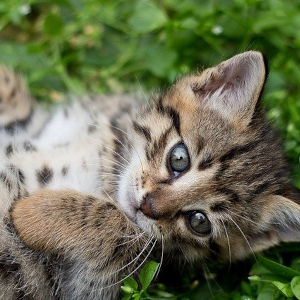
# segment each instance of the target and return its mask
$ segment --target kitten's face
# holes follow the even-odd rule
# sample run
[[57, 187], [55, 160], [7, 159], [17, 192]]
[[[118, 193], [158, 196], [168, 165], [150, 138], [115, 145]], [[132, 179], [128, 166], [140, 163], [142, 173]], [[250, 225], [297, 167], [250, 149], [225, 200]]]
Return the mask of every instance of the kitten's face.
[[262, 56], [258, 53], [250, 52], [235, 57], [215, 68], [206, 70], [200, 74], [184, 78], [176, 83], [161, 99], [154, 103], [134, 120], [131, 139], [132, 146], [130, 163], [120, 182], [118, 201], [130, 218], [141, 228], [158, 239], [163, 237], [166, 248], [194, 260], [205, 257], [212, 258], [217, 255], [220, 260], [235, 259], [277, 243], [279, 238], [272, 226], [274, 222], [274, 215], [264, 211], [279, 207], [282, 192], [289, 184], [285, 171], [285, 165], [280, 148], [272, 132], [260, 117], [256, 117], [255, 107], [265, 80], [265, 70]]

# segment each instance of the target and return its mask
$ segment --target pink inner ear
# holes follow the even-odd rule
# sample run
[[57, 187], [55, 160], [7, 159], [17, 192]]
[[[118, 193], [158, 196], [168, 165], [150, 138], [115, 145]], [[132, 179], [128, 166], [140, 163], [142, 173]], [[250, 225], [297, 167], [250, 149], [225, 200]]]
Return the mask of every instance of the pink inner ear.
[[216, 112], [235, 126], [238, 126], [238, 130], [242, 131], [247, 127], [251, 120], [265, 80], [265, 67], [262, 55], [257, 52], [247, 52], [242, 54], [237, 55], [230, 59], [218, 65], [203, 72], [201, 76], [196, 77], [196, 82], [191, 87], [195, 95], [199, 100], [203, 106]]
[[197, 85], [193, 88], [193, 92], [198, 96], [204, 97], [208, 95], [213, 93], [222, 87], [222, 90], [232, 90], [239, 88], [240, 84], [244, 84], [244, 79], [246, 75], [247, 65], [242, 63], [238, 65], [234, 64], [225, 65], [221, 65], [214, 70], [209, 78], [206, 83], [201, 85]]

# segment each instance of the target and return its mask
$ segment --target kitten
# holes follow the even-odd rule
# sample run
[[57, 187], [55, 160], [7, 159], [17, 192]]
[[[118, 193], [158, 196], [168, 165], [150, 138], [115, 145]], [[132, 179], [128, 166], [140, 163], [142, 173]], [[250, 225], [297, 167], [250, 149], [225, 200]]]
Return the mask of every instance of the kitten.
[[1, 207], [0, 268], [0, 299], [115, 299], [123, 277], [137, 270], [155, 249], [165, 252], [177, 263], [183, 260], [194, 262], [205, 259], [223, 261], [242, 259], [254, 251], [260, 251], [283, 241], [300, 240], [300, 212], [298, 191], [292, 187], [280, 140], [265, 119], [260, 99], [266, 78], [266, 67], [262, 54], [251, 51], [236, 56], [214, 67], [178, 80], [159, 98], [144, 103], [130, 97], [97, 97], [80, 101], [54, 112], [45, 112], [33, 102], [20, 78], [4, 68], [0, 70], [0, 123], [2, 127], [0, 134], [1, 151], [0, 170]]

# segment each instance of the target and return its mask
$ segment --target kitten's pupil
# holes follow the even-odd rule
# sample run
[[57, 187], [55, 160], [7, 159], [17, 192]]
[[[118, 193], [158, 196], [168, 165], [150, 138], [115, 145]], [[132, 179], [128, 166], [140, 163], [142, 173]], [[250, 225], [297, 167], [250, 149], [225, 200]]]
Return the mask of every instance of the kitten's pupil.
[[179, 176], [178, 175], [189, 167], [190, 161], [187, 149], [183, 143], [179, 143], [172, 151], [170, 157], [170, 165], [174, 174], [175, 177]]
[[209, 234], [211, 231], [211, 224], [205, 214], [199, 211], [193, 211], [188, 214], [188, 218], [189, 226], [193, 231], [199, 234]]

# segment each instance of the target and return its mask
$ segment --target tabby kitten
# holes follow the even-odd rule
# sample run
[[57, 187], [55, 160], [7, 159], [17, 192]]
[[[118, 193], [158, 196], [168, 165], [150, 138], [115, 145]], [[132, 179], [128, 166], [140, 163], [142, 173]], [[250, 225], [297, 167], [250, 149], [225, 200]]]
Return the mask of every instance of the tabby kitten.
[[0, 299], [117, 299], [120, 282], [123, 277], [136, 271], [156, 248], [172, 257], [175, 265], [182, 260], [193, 262], [206, 259], [224, 261], [241, 259], [255, 251], [260, 251], [280, 242], [300, 239], [300, 218], [299, 193], [291, 185], [287, 166], [279, 139], [266, 121], [259, 101], [266, 77], [266, 68], [263, 57], [259, 52], [250, 51], [236, 56], [214, 67], [178, 80], [159, 98], [143, 103], [130, 97], [97, 97], [83, 100], [53, 112], [46, 112], [33, 102], [20, 78], [3, 67], [0, 72], [0, 125], [0, 145], [1, 233], [0, 240]]

